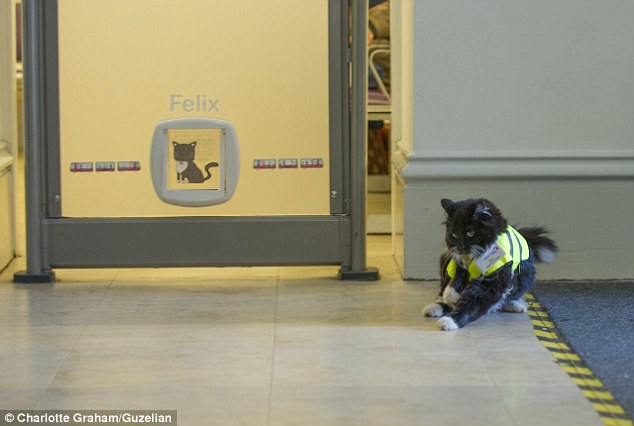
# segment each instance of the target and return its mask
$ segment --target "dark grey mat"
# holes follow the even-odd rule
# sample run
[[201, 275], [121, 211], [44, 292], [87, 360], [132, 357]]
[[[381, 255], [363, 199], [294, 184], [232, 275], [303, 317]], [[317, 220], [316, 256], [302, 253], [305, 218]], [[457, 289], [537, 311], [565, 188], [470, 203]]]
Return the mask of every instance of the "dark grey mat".
[[618, 401], [630, 417], [634, 416], [634, 282], [539, 282], [530, 290], [546, 310], [567, 342]]

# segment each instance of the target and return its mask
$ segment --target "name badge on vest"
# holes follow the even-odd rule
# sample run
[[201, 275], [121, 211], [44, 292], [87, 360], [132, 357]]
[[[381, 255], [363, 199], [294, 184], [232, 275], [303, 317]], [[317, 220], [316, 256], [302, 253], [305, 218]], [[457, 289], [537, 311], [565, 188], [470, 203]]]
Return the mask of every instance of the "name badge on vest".
[[496, 243], [489, 247], [482, 256], [475, 260], [475, 265], [479, 268], [483, 275], [498, 261], [506, 254], [503, 248], [496, 242]]

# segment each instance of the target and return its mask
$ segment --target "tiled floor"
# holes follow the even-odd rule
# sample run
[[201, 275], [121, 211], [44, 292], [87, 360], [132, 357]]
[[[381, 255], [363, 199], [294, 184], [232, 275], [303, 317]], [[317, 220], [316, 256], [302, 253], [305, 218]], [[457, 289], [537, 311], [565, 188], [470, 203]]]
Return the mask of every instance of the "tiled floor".
[[0, 279], [0, 409], [178, 409], [178, 425], [573, 425], [578, 426], [603, 424], [588, 402], [533, 335], [531, 323], [525, 314], [493, 314], [457, 332], [439, 332], [434, 320], [421, 316], [421, 307], [435, 297], [437, 282], [402, 282], [389, 253], [389, 237], [370, 237], [369, 264], [381, 268], [382, 280], [376, 283], [340, 282], [335, 279], [337, 267], [104, 270], [57, 270], [59, 281], [50, 285], [12, 285], [11, 274], [21, 263], [7, 269]]

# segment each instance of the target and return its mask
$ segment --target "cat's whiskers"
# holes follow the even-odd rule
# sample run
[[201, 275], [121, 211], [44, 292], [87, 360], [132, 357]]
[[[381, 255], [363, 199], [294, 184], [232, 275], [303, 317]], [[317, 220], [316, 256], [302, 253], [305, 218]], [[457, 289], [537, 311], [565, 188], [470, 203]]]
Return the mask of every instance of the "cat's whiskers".
[[483, 247], [478, 245], [474, 245], [470, 247], [471, 256], [476, 259], [480, 258], [486, 251], [486, 248]]
[[455, 262], [464, 267], [466, 267], [470, 264], [473, 259], [473, 257], [471, 254], [460, 252], [457, 248], [453, 247], [449, 247], [451, 248], [448, 248], [448, 252], [451, 257]]

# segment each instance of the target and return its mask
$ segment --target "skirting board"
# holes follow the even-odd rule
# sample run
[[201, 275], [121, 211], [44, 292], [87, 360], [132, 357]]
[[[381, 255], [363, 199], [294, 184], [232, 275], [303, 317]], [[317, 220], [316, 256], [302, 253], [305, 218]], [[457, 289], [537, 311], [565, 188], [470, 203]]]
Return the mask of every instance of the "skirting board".
[[486, 151], [434, 152], [414, 153], [408, 150], [403, 144], [397, 143], [393, 160], [393, 164], [397, 172], [404, 181], [437, 181], [471, 179], [483, 180], [500, 179], [526, 179], [530, 180], [543, 179], [634, 179], [634, 150], [594, 150], [572, 151], [555, 150], [545, 151]]

